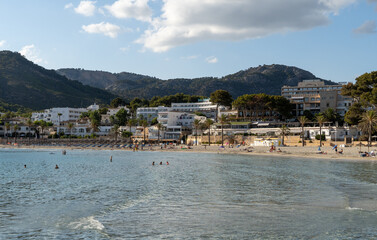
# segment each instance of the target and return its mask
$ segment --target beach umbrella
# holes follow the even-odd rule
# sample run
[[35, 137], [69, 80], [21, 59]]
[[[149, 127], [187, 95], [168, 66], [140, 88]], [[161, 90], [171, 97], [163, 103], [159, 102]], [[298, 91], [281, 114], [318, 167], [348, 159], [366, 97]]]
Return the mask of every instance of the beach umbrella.
[[336, 144], [332, 149], [334, 150], [337, 146]]

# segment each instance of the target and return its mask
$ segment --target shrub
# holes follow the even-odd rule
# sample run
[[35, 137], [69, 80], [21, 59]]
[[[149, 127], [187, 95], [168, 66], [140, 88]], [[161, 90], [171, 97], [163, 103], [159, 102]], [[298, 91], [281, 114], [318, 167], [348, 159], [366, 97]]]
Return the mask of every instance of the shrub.
[[326, 141], [326, 137], [325, 134], [319, 135], [319, 134], [315, 136], [316, 141], [317, 140], [321, 140], [319, 139], [322, 138], [322, 141]]

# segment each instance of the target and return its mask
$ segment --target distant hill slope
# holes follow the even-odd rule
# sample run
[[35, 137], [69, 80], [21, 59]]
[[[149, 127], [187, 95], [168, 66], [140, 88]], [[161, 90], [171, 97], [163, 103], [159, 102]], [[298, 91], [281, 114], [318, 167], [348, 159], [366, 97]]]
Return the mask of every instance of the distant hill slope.
[[[282, 85], [293, 86], [306, 79], [316, 79], [317, 77], [310, 72], [294, 67], [273, 64], [275, 65], [266, 65], [252, 68], [219, 78], [208, 77], [192, 79], [177, 79], [163, 80], [147, 76], [124, 72], [117, 74], [99, 71], [91, 71], [80, 69], [60, 69], [56, 71], [72, 80], [76, 80], [88, 85], [102, 88], [128, 99], [136, 97], [150, 98], [154, 96], [164, 96], [179, 93], [209, 96], [211, 92], [220, 89], [228, 90], [234, 98], [244, 94], [261, 93], [276, 95], [280, 95]], [[330, 81], [327, 81], [328, 84], [334, 84]]]
[[95, 102], [108, 104], [116, 96], [104, 90], [84, 85], [77, 81], [70, 80], [52, 70], [47, 70], [29, 61], [18, 53], [7, 51], [0, 51], [0, 101], [8, 103], [21, 105], [33, 109], [42, 109], [54, 107], [74, 107], [87, 106]]

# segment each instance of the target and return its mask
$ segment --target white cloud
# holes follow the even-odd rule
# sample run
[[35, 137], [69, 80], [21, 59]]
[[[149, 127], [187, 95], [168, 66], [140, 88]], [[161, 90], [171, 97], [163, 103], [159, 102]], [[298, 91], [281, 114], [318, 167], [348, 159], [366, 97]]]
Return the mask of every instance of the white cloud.
[[264, 37], [271, 34], [284, 33], [294, 31], [306, 30], [325, 25], [330, 23], [329, 15], [336, 14], [343, 8], [357, 1], [356, 0], [262, 0], [190, 0], [164, 0], [161, 16], [152, 20], [150, 27], [137, 42], [143, 44], [146, 49], [150, 49], [155, 52], [164, 52], [174, 47], [200, 41], [209, 40], [229, 40], [234, 41]]
[[0, 43], [0, 47], [3, 47], [5, 45], [6, 41], [5, 40], [1, 40]]
[[38, 50], [34, 45], [35, 44], [30, 44], [32, 45], [27, 45], [23, 47], [22, 48], [19, 52], [22, 55], [28, 59], [36, 64], [40, 64], [42, 63], [47, 64], [47, 61], [43, 60], [39, 55], [39, 51]]
[[216, 57], [212, 56], [208, 57], [206, 59], [207, 64], [208, 63], [212, 63], [213, 64], [218, 62], [218, 59]]
[[152, 11], [148, 5], [148, 0], [119, 0], [110, 5], [106, 5], [105, 8], [106, 9], [115, 17], [124, 19], [125, 18], [134, 18], [141, 21], [151, 21]]
[[97, 24], [83, 25], [82, 28], [85, 32], [92, 34], [103, 34], [112, 38], [116, 38], [119, 33], [120, 33], [121, 29], [119, 26], [113, 24], [102, 22]]
[[73, 7], [73, 3], [69, 3], [65, 5], [64, 8], [64, 9], [68, 9]]
[[79, 5], [74, 9], [76, 13], [86, 16], [93, 16], [96, 10], [96, 6], [94, 4], [97, 2], [93, 1], [81, 1]]
[[377, 26], [375, 21], [367, 21], [357, 28], [353, 30], [354, 33], [359, 34], [372, 34], [377, 32]]

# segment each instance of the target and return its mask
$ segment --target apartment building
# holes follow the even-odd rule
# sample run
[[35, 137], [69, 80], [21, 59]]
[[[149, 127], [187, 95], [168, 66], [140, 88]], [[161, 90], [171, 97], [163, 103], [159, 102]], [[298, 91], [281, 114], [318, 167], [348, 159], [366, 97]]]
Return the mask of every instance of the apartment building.
[[349, 97], [342, 96], [340, 92], [344, 84], [348, 84], [343, 82], [335, 85], [326, 85], [324, 81], [317, 79], [312, 80], [305, 80], [302, 82], [298, 83], [298, 86], [283, 86], [281, 92], [282, 96], [290, 100], [293, 105], [293, 115], [297, 117], [302, 116], [304, 111], [308, 110], [314, 114], [322, 112], [329, 108], [333, 108], [338, 113], [343, 116], [347, 111], [352, 104], [353, 99]]

